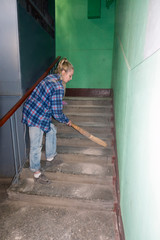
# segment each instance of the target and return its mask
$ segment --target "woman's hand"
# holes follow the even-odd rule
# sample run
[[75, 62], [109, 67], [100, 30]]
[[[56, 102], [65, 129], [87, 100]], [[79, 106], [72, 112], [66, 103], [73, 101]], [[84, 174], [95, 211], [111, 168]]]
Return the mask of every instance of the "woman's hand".
[[72, 123], [70, 119], [68, 123], [66, 124], [71, 127]]

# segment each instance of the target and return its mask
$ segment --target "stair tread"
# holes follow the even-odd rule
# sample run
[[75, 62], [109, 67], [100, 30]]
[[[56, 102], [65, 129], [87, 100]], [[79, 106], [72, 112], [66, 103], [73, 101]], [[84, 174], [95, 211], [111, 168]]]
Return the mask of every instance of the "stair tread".
[[106, 105], [105, 106], [113, 104], [112, 103], [112, 98], [96, 98], [92, 97], [94, 98], [82, 97], [84, 98], [80, 97], [79, 98], [77, 97], [65, 97], [64, 99], [68, 104], [69, 106], [70, 104], [73, 105], [71, 104], [76, 105], [92, 105], [96, 106], [97, 105], [102, 106]]
[[[81, 116], [68, 116], [72, 122], [79, 126], [104, 126], [104, 125], [108, 128], [113, 128], [114, 126], [113, 120], [110, 118], [111, 119], [103, 118], [100, 116], [95, 117], [93, 116], [88, 116], [90, 117], [86, 116], [85, 118]], [[54, 121], [53, 122], [54, 124]]]
[[41, 184], [37, 182], [32, 178], [29, 178], [25, 179], [20, 179], [18, 185], [15, 184], [8, 189], [8, 195], [11, 196], [15, 193], [16, 194], [23, 194], [32, 195], [32, 197], [31, 202], [33, 199], [33, 195], [44, 197], [56, 198], [59, 201], [60, 198], [67, 200], [76, 200], [77, 204], [81, 204], [82, 206], [86, 204], [85, 202], [87, 202], [91, 204], [96, 205], [99, 207], [101, 207], [97, 205], [103, 205], [103, 204], [107, 207], [112, 207], [115, 205], [113, 204], [116, 200], [116, 197], [112, 184], [110, 185], [91, 184], [83, 183], [60, 181], [52, 181], [52, 179], [50, 184]]
[[[94, 125], [85, 124], [81, 123], [81, 125], [79, 127], [83, 128], [86, 131], [90, 132], [91, 134], [95, 133], [99, 134], [102, 133], [107, 133], [114, 134], [112, 133], [112, 129], [113, 128], [109, 127], [102, 125], [101, 127], [99, 123], [98, 126]], [[65, 131], [76, 132], [74, 131], [78, 132], [75, 129], [64, 124], [60, 124], [54, 123], [58, 128], [58, 132]]]
[[78, 154], [76, 153], [81, 154], [90, 155], [101, 156], [105, 155], [112, 156], [114, 155], [114, 151], [113, 148], [109, 148], [93, 147], [82, 147], [66, 146], [58, 146], [57, 148], [57, 152], [60, 153], [71, 153]]
[[[57, 134], [58, 138], [64, 138], [68, 139], [69, 138], [88, 139], [85, 135], [81, 134], [78, 130], [72, 128], [66, 127], [58, 127], [57, 132]], [[99, 131], [96, 130], [96, 129], [90, 128], [90, 129], [86, 127], [87, 128], [83, 128], [83, 130], [87, 132], [91, 135], [92, 135], [101, 139], [113, 139], [113, 137], [114, 137], [112, 132], [111, 131], [111, 130], [106, 131], [102, 129]], [[91, 131], [89, 130], [91, 129]]]
[[78, 105], [73, 103], [72, 104], [68, 104], [63, 106], [63, 109], [68, 109], [72, 108], [70, 109], [75, 108], [77, 109], [82, 108], [84, 111], [87, 107], [87, 109], [105, 109], [110, 110], [108, 109], [112, 108], [112, 104], [106, 106], [104, 105], [96, 105], [96, 106], [93, 104], [85, 104], [87, 103], [82, 104], [78, 104]]
[[104, 168], [105, 167], [96, 164], [90, 163], [63, 163], [56, 167], [52, 166], [54, 165], [49, 165], [48, 163], [47, 167], [45, 164], [45, 171], [50, 172], [59, 172], [67, 174], [78, 175], [85, 176], [89, 176], [102, 178], [105, 180], [106, 177], [112, 177], [115, 175], [114, 172], [113, 166], [109, 166]]
[[[61, 172], [57, 171], [56, 173], [55, 169], [53, 172], [48, 170], [49, 169], [45, 166], [44, 165], [45, 171], [45, 175], [46, 175], [48, 179], [56, 181], [62, 181], [83, 183], [94, 184], [106, 185], [107, 184], [112, 185], [113, 183], [113, 176], [109, 176], [109, 175], [104, 177], [95, 175], [74, 174], [73, 173], [65, 172]], [[26, 165], [26, 168], [24, 167], [22, 172], [21, 173], [20, 178], [23, 179], [29, 178], [33, 178], [33, 174]], [[43, 169], [43, 164], [42, 167]]]
[[[65, 146], [63, 145], [70, 146], [82, 146], [80, 147], [87, 146], [92, 147], [97, 146], [97, 143], [94, 142], [89, 139], [84, 138], [80, 138], [76, 137], [73, 135], [66, 136], [68, 137], [66, 138], [63, 133], [63, 135], [60, 136], [60, 138], [57, 139], [57, 145], [60, 146]], [[105, 139], [106, 138], [102, 138], [100, 139], [106, 142], [108, 147], [112, 147], [112, 141], [113, 143], [112, 139], [107, 138]], [[57, 136], [59, 137], [59, 135]]]
[[80, 100], [84, 101], [89, 100], [95, 100], [93, 101], [100, 100], [107, 100], [111, 101], [112, 99], [112, 97], [107, 96], [109, 97], [78, 97], [68, 96], [66, 97], [65, 95], [64, 99], [67, 100], [72, 100], [76, 101]]
[[[107, 165], [107, 163], [111, 164], [113, 160], [112, 161], [112, 156], [103, 155], [103, 156], [98, 157], [94, 155], [87, 155], [79, 153], [75, 154], [72, 151], [71, 153], [63, 154], [65, 153], [60, 153], [56, 156], [56, 160], [58, 161], [67, 162], [69, 161], [69, 163], [71, 159], [75, 162], [84, 162], [99, 163], [97, 162], [104, 163], [104, 161]], [[42, 158], [42, 160], [46, 160], [45, 153], [46, 152], [42, 152], [41, 160]]]
[[[73, 112], [69, 112], [66, 114], [68, 117], [69, 118], [76, 119], [80, 118], [81, 121], [89, 121], [93, 119], [94, 122], [95, 120], [95, 122], [100, 119], [102, 118], [104, 120], [99, 122], [101, 122], [106, 121], [106, 125], [109, 121], [110, 122], [114, 121], [112, 119], [112, 114], [100, 113], [96, 114], [98, 113], [82, 113], [76, 112], [78, 113]], [[90, 120], [87, 120], [88, 119]]]
[[[95, 128], [93, 127], [97, 128], [95, 127], [102, 129], [100, 128], [104, 128], [108, 130], [109, 130], [113, 129], [109, 126], [107, 126], [105, 122], [95, 122], [91, 121], [87, 122], [86, 121], [78, 122], [78, 120], [75, 124], [79, 125], [81, 127], [93, 128], [91, 127]], [[65, 124], [61, 123], [53, 119], [52, 120], [53, 124], [55, 124], [57, 126], [61, 128], [62, 127], [70, 128]]]
[[[65, 162], [61, 161], [63, 160], [54, 159], [54, 160], [50, 162], [46, 161], [42, 161], [41, 164], [42, 169], [46, 170], [44, 171], [46, 172], [50, 172], [54, 174], [54, 173], [58, 172], [67, 174], [71, 174], [77, 176], [77, 175], [86, 176], [91, 176], [96, 178], [98, 177], [102, 179], [104, 179], [107, 177], [111, 177], [115, 176], [114, 165], [110, 163], [100, 162], [94, 163], [96, 162], [75, 162], [75, 161], [71, 159]], [[26, 168], [29, 168], [29, 163], [28, 161], [25, 165]]]
[[92, 108], [94, 109], [90, 108], [89, 109], [87, 108], [88, 109], [84, 108], [86, 109], [80, 108], [73, 108], [69, 107], [71, 108], [64, 108], [63, 111], [66, 115], [79, 115], [84, 116], [88, 115], [91, 116], [93, 115], [98, 116], [102, 116], [106, 117], [109, 116], [113, 116], [113, 112], [111, 110], [107, 111], [104, 109], [98, 109]]

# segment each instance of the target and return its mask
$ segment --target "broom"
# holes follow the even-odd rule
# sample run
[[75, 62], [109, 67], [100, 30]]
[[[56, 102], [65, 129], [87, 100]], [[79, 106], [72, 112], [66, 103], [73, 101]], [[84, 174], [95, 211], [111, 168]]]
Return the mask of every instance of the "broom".
[[107, 147], [107, 143], [100, 139], [90, 134], [90, 133], [83, 129], [73, 123], [71, 123], [71, 126], [76, 130], [86, 137], [90, 139], [92, 141], [104, 147]]

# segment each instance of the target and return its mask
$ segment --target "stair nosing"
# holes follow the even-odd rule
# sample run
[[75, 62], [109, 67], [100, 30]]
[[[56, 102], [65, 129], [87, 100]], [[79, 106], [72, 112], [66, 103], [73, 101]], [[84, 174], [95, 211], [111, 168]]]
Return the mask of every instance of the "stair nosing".
[[26, 193], [20, 192], [17, 193], [9, 190], [8, 193], [8, 198], [11, 200], [18, 200], [30, 202], [38, 204], [54, 206], [59, 207], [67, 207], [81, 209], [83, 208], [84, 209], [92, 211], [113, 211], [115, 205], [116, 199], [107, 202], [102, 201], [98, 201], [94, 200], [95, 201], [89, 200], [77, 199], [61, 197], [52, 196], [54, 197], [48, 196], [34, 195]]

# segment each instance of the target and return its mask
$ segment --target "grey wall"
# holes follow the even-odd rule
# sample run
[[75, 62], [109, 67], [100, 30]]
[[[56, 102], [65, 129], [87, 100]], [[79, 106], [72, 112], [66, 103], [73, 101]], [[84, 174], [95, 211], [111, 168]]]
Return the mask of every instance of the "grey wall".
[[[0, 34], [1, 38], [0, 45], [0, 76], [1, 74], [0, 81], [0, 118], [16, 103], [21, 96], [21, 79], [20, 68], [19, 53], [18, 30], [17, 26], [18, 21], [17, 16], [17, 7], [16, 0], [1, 0], [0, 5]], [[14, 172], [14, 167], [12, 138], [11, 131], [10, 123], [8, 120], [7, 123], [0, 128], [0, 177], [9, 177], [13, 176]], [[24, 143], [22, 137], [21, 142], [21, 157], [24, 158]], [[23, 135], [22, 127], [23, 126], [19, 126], [19, 135]], [[20, 121], [20, 116], [17, 114], [17, 121]]]
[[[0, 45], [0, 119], [13, 107], [22, 96], [25, 91], [35, 83], [37, 79], [41, 76], [53, 61], [55, 58], [55, 53], [54, 40], [48, 34], [19, 4], [17, 6], [17, 0], [0, 0], [0, 34], [1, 38]], [[22, 105], [14, 116], [13, 114], [12, 121], [8, 120], [0, 129], [0, 177], [13, 177], [15, 174], [15, 164], [14, 159], [18, 159], [18, 167], [20, 160], [23, 164], [26, 159], [26, 145], [24, 133], [24, 127], [21, 122], [22, 112]], [[13, 128], [11, 132], [11, 124], [12, 122]]]
[[17, 19], [16, 0], [1, 0], [0, 5], [0, 33], [1, 37], [0, 46], [0, 72], [1, 76], [0, 81], [0, 95], [6, 95], [4, 96], [11, 95], [17, 96], [21, 95], [20, 69], [19, 60], [19, 47], [18, 38]]
[[40, 77], [53, 61], [55, 58], [55, 40], [38, 24], [32, 16], [28, 14], [24, 8], [19, 4], [18, 5], [18, 20], [19, 32], [20, 54], [21, 67], [22, 87], [23, 91], [24, 91], [29, 87], [31, 87], [36, 80]]

